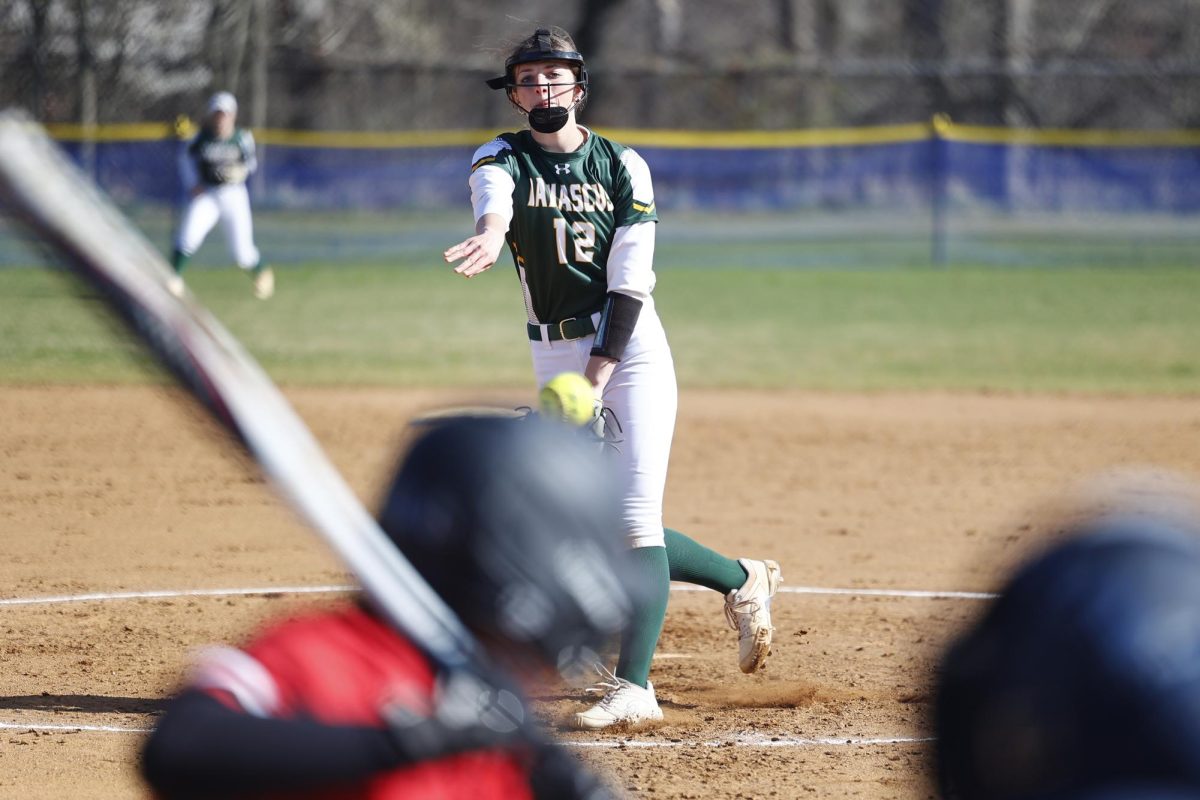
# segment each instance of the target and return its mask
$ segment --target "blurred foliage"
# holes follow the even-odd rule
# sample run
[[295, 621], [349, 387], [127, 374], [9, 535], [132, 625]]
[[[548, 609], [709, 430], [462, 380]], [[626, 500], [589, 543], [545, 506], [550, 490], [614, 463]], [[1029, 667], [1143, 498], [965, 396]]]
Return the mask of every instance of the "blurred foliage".
[[1045, 127], [1200, 128], [1200, 3], [1188, 0], [763, 0], [743, 4], [718, 0], [526, 0], [482, 3], [466, 0], [13, 0], [0, 6], [0, 104], [26, 106], [47, 122], [169, 121], [182, 113], [196, 115], [209, 92], [227, 88], [242, 97], [243, 121], [256, 127], [337, 130], [455, 129], [504, 126], [516, 120], [500, 96], [487, 91], [480, 80], [497, 73], [507, 48], [540, 24], [560, 24], [574, 33], [593, 70], [594, 90], [586, 120], [600, 126], [723, 129], [767, 129], [872, 125], [926, 120], [939, 111], [965, 123]]

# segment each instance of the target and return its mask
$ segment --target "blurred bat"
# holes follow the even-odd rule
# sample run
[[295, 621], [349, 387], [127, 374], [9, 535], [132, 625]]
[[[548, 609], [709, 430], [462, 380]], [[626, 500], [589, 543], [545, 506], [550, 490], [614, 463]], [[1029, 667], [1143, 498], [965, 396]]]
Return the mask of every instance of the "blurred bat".
[[[389, 540], [321, 450], [313, 436], [260, 366], [223, 326], [188, 293], [181, 298], [170, 293], [167, 283], [174, 273], [160, 254], [70, 161], [39, 125], [20, 111], [0, 112], [0, 196], [6, 210], [61, 262], [89, 282], [152, 353], [258, 463], [290, 505], [327, 541], [387, 619], [443, 668], [475, 674], [492, 688], [507, 684], [487, 663], [474, 637]], [[530, 717], [522, 707], [510, 708], [518, 728]]]

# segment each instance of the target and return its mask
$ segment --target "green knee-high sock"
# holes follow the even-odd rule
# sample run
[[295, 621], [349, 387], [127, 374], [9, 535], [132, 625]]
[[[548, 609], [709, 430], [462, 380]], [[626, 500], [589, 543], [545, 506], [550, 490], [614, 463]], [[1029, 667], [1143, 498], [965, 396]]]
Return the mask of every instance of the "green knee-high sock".
[[726, 594], [741, 587], [748, 577], [747, 573], [737, 561], [726, 557], [700, 544], [686, 535], [669, 528], [664, 528], [666, 548], [671, 580], [695, 584]]
[[180, 250], [175, 249], [172, 254], [172, 265], [176, 274], [181, 274], [191, 257]]
[[669, 570], [666, 549], [659, 547], [633, 548], [629, 553], [628, 568], [635, 583], [645, 588], [645, 593], [635, 607], [629, 623], [621, 635], [620, 652], [615, 672], [616, 676], [644, 688], [647, 683], [651, 662], [664, 622], [669, 593]]

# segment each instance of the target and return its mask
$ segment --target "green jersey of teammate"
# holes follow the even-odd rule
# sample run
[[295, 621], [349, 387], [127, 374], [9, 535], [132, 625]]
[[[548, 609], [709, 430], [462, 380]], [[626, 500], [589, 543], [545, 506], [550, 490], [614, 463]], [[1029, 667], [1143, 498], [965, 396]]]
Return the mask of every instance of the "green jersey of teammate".
[[242, 128], [235, 128], [230, 135], [223, 137], [209, 126], [205, 126], [188, 145], [186, 151], [192, 171], [192, 184], [198, 181], [205, 186], [217, 186], [234, 183], [243, 183], [257, 168], [255, 141], [250, 131]]
[[541, 148], [527, 130], [499, 136], [476, 151], [472, 172], [487, 164], [501, 167], [516, 184], [512, 195], [513, 217], [506, 237], [524, 291], [530, 323], [549, 323], [594, 314], [602, 309], [609, 286], [606, 270], [617, 228], [657, 220], [649, 172], [643, 160], [633, 150], [589, 131], [585, 144], [575, 152], [559, 153]]

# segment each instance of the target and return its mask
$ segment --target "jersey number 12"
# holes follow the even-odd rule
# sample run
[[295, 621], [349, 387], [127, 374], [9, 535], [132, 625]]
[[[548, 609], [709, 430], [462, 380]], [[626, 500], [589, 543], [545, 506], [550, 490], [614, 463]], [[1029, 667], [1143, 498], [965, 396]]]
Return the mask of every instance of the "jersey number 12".
[[[591, 263], [593, 259], [593, 250], [595, 243], [595, 225], [588, 222], [576, 222], [571, 225], [572, 233], [571, 237], [574, 247], [575, 263]], [[567, 220], [561, 217], [556, 217], [554, 223], [557, 251], [559, 263], [563, 265], [571, 263], [568, 259], [567, 250]]]

